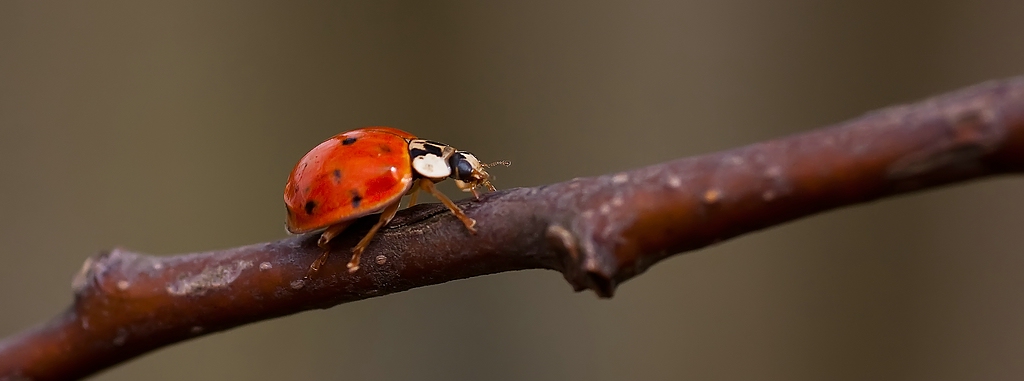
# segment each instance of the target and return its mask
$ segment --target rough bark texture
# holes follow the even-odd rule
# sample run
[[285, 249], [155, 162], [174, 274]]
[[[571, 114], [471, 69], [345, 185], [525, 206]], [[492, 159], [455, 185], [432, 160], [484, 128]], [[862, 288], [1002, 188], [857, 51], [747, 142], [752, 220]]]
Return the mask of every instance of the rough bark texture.
[[73, 282], [74, 304], [54, 319], [0, 342], [0, 379], [63, 380], [83, 377], [161, 346], [256, 321], [463, 278], [514, 270], [541, 268], [559, 271], [576, 290], [590, 289], [609, 298], [617, 286], [666, 257], [814, 213], [893, 195], [996, 174], [1024, 171], [1024, 81], [1024, 77], [980, 85], [910, 105], [884, 109], [838, 125], [718, 153], [676, 160], [629, 171], [532, 188], [509, 189], [458, 203], [479, 224], [474, 236], [442, 205], [422, 205], [403, 211], [376, 238], [363, 255], [363, 268], [351, 275], [345, 269], [349, 250], [377, 217], [366, 217], [334, 240], [332, 257], [312, 280], [303, 280], [308, 266], [320, 253], [314, 234], [232, 249], [157, 258], [116, 248], [87, 260]]

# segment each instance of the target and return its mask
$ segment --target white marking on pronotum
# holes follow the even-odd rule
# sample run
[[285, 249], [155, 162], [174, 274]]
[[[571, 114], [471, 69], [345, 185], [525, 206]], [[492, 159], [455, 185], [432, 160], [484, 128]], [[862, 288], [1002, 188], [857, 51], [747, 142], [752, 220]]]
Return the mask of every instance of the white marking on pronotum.
[[430, 153], [415, 157], [412, 161], [412, 166], [417, 172], [425, 177], [433, 179], [438, 179], [448, 177], [451, 173], [451, 169], [446, 161], [439, 156]]
[[612, 183], [615, 184], [619, 184], [627, 182], [629, 179], [629, 175], [626, 173], [620, 173], [612, 177]]

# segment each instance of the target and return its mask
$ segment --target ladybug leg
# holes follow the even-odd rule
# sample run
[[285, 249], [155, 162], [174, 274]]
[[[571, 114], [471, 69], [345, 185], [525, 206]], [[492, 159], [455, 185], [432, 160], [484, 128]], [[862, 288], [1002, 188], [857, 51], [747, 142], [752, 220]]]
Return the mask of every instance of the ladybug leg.
[[401, 201], [400, 199], [384, 208], [382, 212], [379, 220], [367, 233], [352, 250], [352, 257], [347, 265], [348, 271], [349, 273], [353, 273], [359, 269], [360, 256], [365, 248], [367, 247], [378, 230], [389, 222], [396, 214], [399, 208]]
[[317, 243], [320, 248], [329, 249], [328, 244], [330, 240], [331, 240], [343, 231], [350, 225], [354, 222], [354, 220], [346, 221], [345, 222], [337, 223], [328, 227], [321, 235]]
[[338, 235], [355, 221], [347, 221], [339, 223], [330, 226], [322, 233], [318, 241], [317, 245], [325, 251], [311, 264], [307, 275], [317, 272], [322, 265], [326, 262], [330, 253], [329, 241]]
[[410, 197], [407, 207], [411, 207], [415, 205], [417, 200], [417, 196], [419, 192], [419, 188], [418, 184], [414, 184], [409, 193]]
[[419, 182], [419, 187], [432, 195], [439, 200], [452, 211], [455, 216], [460, 219], [471, 233], [476, 233], [475, 225], [476, 221], [466, 216], [458, 206], [442, 193], [435, 188], [433, 182], [428, 179], [421, 179]]
[[480, 185], [487, 187], [489, 191], [494, 192], [496, 191], [496, 189], [489, 181], [485, 180], [484, 180], [477, 184], [474, 184], [470, 189], [476, 199], [479, 200], [479, 192], [477, 189]]

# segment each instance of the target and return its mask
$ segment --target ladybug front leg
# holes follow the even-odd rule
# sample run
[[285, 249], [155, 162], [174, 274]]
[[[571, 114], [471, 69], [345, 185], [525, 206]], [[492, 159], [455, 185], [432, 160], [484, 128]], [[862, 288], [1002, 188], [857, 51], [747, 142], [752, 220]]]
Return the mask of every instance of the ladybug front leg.
[[476, 233], [475, 225], [476, 221], [464, 214], [464, 212], [447, 197], [435, 188], [433, 182], [428, 179], [420, 179], [418, 182], [418, 186], [435, 197], [451, 210], [456, 217], [460, 219], [471, 233]]
[[352, 250], [352, 257], [347, 266], [349, 273], [353, 273], [359, 269], [360, 257], [363, 251], [371, 241], [373, 237], [380, 228], [388, 223], [396, 214], [399, 208], [402, 199], [400, 198], [383, 209], [379, 221], [374, 225]]

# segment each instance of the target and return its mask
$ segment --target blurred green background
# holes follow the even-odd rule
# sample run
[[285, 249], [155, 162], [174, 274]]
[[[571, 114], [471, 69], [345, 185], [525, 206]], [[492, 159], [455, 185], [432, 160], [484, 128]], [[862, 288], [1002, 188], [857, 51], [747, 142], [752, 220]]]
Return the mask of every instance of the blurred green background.
[[[337, 132], [368, 125], [391, 125], [474, 152], [483, 160], [512, 160], [513, 167], [494, 169], [499, 188], [530, 186], [616, 171], [737, 146], [835, 123], [886, 105], [910, 101], [977, 82], [1024, 73], [1024, 2], [801, 1], [691, 2], [457, 2], [0, 2], [0, 211], [0, 336], [7, 336], [53, 316], [70, 303], [70, 279], [87, 256], [116, 245], [156, 255], [202, 251], [284, 238], [282, 192], [289, 169], [308, 149]], [[557, 272], [525, 271], [464, 280], [254, 324], [165, 348], [98, 375], [95, 380], [346, 380], [901, 379], [1019, 379], [1024, 372], [1024, 216], [1024, 180], [1003, 178], [954, 186], [823, 214], [664, 261], [621, 287], [611, 301], [573, 292]]]

